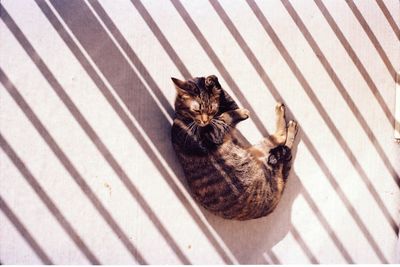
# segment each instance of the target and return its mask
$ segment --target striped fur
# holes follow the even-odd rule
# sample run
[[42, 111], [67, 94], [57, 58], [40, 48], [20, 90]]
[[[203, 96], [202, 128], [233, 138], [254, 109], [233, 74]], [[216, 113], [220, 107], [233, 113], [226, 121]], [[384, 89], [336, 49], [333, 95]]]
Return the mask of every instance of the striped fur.
[[[197, 78], [184, 82], [174, 79], [178, 93], [175, 105], [177, 115], [174, 121], [171, 134], [173, 146], [183, 168], [192, 196], [205, 208], [215, 214], [228, 219], [247, 220], [265, 216], [274, 210], [282, 194], [291, 164], [291, 149], [283, 144], [268, 146], [269, 139], [264, 140], [261, 145], [247, 148], [238, 141], [235, 125], [239, 122], [248, 118], [248, 110], [240, 109], [229, 96], [220, 86], [215, 76], [210, 76], [206, 78]], [[208, 124], [201, 127], [196, 123], [196, 116], [204, 112], [209, 112], [204, 117], [208, 116], [209, 120]], [[190, 105], [194, 105], [190, 101], [197, 101], [195, 108], [203, 108], [199, 111], [192, 112]], [[209, 105], [217, 106], [217, 110], [212, 110]]]

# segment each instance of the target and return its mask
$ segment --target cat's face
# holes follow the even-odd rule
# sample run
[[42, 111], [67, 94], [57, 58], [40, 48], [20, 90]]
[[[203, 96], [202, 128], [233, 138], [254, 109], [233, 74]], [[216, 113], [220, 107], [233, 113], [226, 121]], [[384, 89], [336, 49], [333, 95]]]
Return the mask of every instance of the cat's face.
[[201, 77], [190, 79], [186, 81], [182, 81], [175, 78], [172, 78], [177, 90], [177, 97], [175, 103], [175, 109], [177, 113], [187, 119], [193, 120], [198, 126], [202, 127], [207, 126], [218, 112], [219, 108], [219, 102], [221, 91], [221, 87], [216, 76], [212, 75], [207, 77]]

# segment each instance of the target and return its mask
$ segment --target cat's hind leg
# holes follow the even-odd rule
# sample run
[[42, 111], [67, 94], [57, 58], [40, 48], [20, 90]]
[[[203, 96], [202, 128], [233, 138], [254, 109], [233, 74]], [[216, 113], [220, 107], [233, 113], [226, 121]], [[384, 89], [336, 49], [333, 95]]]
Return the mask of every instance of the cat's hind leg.
[[276, 145], [280, 145], [285, 144], [287, 136], [287, 131], [285, 117], [285, 107], [284, 103], [278, 102], [275, 107], [276, 125], [276, 130], [274, 134], [269, 137], [270, 141]]
[[275, 133], [267, 137], [265, 137], [261, 143], [248, 148], [248, 151], [261, 161], [265, 161], [269, 154], [271, 150], [275, 148], [280, 145], [284, 145], [286, 141], [287, 133], [286, 123], [285, 118], [285, 107], [283, 103], [278, 102], [275, 107], [276, 127]]
[[273, 165], [277, 164], [283, 159], [287, 160], [290, 156], [290, 149], [292, 148], [296, 134], [298, 129], [298, 124], [294, 121], [290, 121], [287, 125], [285, 118], [285, 107], [283, 103], [278, 102], [275, 107], [276, 125], [276, 129], [275, 133], [265, 138], [260, 144], [250, 147], [248, 151], [262, 161], [266, 159], [269, 164]]

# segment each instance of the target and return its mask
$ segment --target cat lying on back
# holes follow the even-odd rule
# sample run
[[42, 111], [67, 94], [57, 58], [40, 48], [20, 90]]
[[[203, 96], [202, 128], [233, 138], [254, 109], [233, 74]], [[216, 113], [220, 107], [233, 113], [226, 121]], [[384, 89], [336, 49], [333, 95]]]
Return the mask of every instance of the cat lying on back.
[[221, 87], [216, 76], [209, 76], [182, 81], [172, 78], [177, 90], [175, 105], [176, 117], [173, 124], [171, 134], [173, 146], [183, 168], [189, 187], [194, 198], [205, 208], [213, 213], [228, 219], [248, 220], [265, 216], [273, 211], [279, 201], [283, 191], [291, 164], [291, 150], [297, 130], [297, 123], [291, 120], [286, 126], [285, 117], [285, 106], [279, 102], [275, 108], [277, 129], [274, 134], [266, 138], [258, 145], [247, 147], [239, 141], [235, 127], [237, 123], [248, 118], [249, 114], [248, 110], [239, 108], [235, 102]]

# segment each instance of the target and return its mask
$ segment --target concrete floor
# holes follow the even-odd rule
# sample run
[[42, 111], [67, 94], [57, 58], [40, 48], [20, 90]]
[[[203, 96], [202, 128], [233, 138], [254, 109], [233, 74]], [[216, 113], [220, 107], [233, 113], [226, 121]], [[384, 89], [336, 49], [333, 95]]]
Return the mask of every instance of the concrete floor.
[[[0, 146], [1, 195], [0, 206], [0, 260], [2, 264], [38, 264], [45, 263], [68, 264], [140, 264], [303, 263], [394, 263], [395, 259], [400, 203], [400, 146], [394, 142], [395, 72], [400, 70], [400, 8], [398, 0], [302, 1], [152, 1], [43, 1], [2, 0], [0, 31]], [[275, 212], [266, 218], [244, 222], [223, 220], [212, 215], [198, 206], [189, 195], [180, 166], [172, 150], [169, 138], [175, 92], [170, 77], [184, 78], [217, 74], [222, 85], [243, 106], [251, 111], [251, 119], [240, 124], [239, 129], [250, 142], [255, 142], [274, 130], [273, 109], [278, 100], [287, 104], [290, 118], [295, 118], [300, 124], [295, 161], [284, 195]]]

